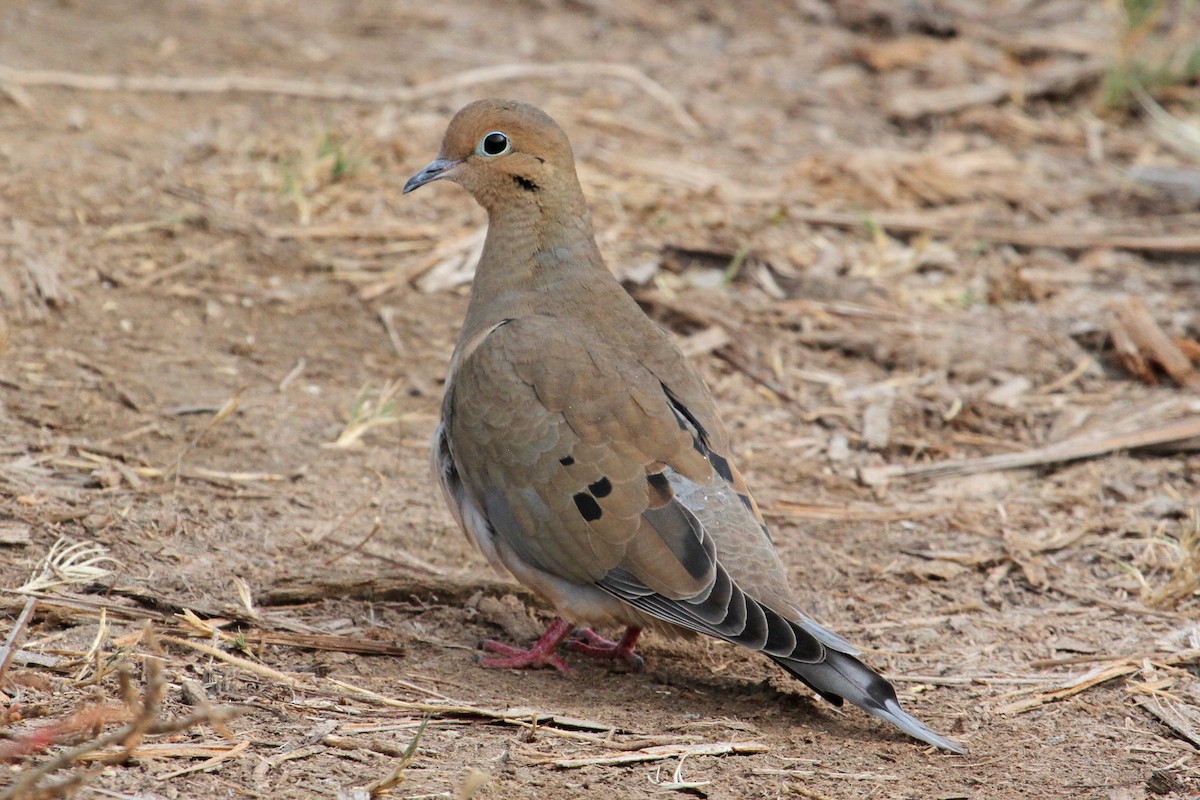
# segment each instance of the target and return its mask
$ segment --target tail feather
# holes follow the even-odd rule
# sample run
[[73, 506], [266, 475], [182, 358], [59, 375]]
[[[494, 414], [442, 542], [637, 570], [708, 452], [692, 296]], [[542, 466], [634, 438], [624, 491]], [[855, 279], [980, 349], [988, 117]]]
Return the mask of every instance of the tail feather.
[[867, 712], [892, 724], [912, 737], [953, 753], [962, 754], [966, 752], [963, 746], [934, 732], [923, 723], [903, 710], [892, 685], [884, 678], [851, 655], [827, 647], [825, 660], [815, 663], [808, 663], [785, 658], [773, 658], [777, 663], [823, 697], [838, 706], [843, 698]]

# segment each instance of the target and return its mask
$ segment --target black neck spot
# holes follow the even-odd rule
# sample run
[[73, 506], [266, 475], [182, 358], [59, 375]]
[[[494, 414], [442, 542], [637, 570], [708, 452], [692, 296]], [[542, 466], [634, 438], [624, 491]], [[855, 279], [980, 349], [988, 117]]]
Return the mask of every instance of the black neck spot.
[[540, 187], [533, 181], [522, 176], [517, 175], [513, 175], [512, 178], [515, 184], [520, 188], [526, 191], [534, 193], [538, 192]]

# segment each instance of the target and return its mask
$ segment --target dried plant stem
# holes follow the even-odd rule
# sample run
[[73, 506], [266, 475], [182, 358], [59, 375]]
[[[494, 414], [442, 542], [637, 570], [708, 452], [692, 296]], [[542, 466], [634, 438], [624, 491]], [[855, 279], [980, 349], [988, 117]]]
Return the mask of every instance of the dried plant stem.
[[497, 65], [468, 70], [412, 87], [374, 87], [342, 82], [317, 82], [246, 75], [186, 77], [180, 76], [134, 76], [90, 74], [51, 70], [22, 70], [0, 64], [0, 85], [20, 87], [54, 87], [87, 91], [171, 93], [176, 94], [215, 94], [236, 93], [282, 95], [325, 100], [346, 100], [374, 103], [409, 103], [484, 84], [502, 83], [514, 80], [569, 80], [606, 78], [623, 81], [634, 85], [665, 108], [686, 132], [695, 134], [702, 132], [702, 126], [664, 86], [633, 66], [626, 64], [588, 61], [541, 64], [520, 63]]

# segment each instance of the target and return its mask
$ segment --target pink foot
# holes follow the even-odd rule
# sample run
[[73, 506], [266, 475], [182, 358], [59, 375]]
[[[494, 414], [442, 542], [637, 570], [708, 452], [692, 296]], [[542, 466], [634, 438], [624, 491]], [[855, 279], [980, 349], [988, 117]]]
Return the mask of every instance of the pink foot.
[[570, 672], [566, 661], [556, 653], [557, 648], [572, 631], [574, 627], [561, 618], [556, 618], [533, 646], [526, 650], [489, 639], [481, 642], [481, 648], [500, 654], [500, 657], [480, 659], [480, 664], [490, 668], [536, 668], [550, 666], [563, 673]]
[[589, 628], [579, 628], [576, 632], [580, 639], [567, 643], [566, 648], [592, 658], [623, 660], [634, 672], [641, 672], [645, 669], [644, 659], [633, 650], [641, 632], [641, 628], [628, 627], [619, 641], [614, 642], [603, 637]]

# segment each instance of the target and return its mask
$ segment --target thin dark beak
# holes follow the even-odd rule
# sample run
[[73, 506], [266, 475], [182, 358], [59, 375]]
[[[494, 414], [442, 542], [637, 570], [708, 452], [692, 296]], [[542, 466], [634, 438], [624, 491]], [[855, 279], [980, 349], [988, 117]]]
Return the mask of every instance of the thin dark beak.
[[403, 189], [403, 193], [406, 194], [426, 184], [445, 177], [450, 170], [461, 162], [443, 158], [438, 158], [408, 180]]

